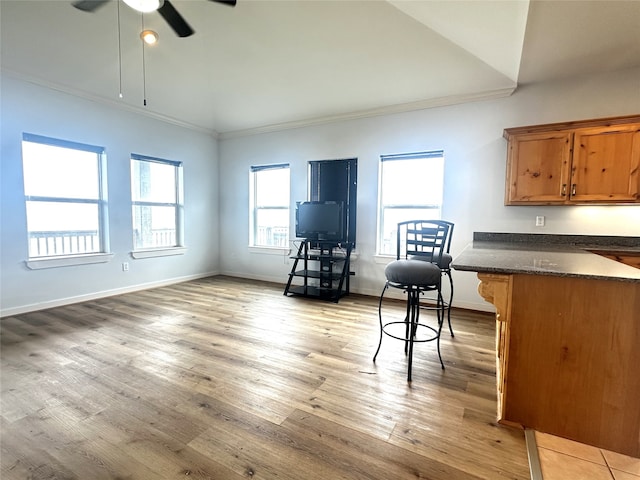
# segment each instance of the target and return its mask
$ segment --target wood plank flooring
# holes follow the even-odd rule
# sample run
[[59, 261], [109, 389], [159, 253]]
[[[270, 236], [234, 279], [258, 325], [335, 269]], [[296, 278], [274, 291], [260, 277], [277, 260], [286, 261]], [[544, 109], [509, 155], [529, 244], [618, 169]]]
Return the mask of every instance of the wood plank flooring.
[[[1, 319], [1, 479], [129, 480], [138, 479], [280, 479], [303, 480], [363, 479], [527, 479], [529, 472], [523, 431], [496, 425], [494, 321], [492, 315], [454, 310], [455, 339], [443, 332], [442, 353], [447, 370], [441, 370], [433, 343], [416, 345], [412, 384], [406, 383], [406, 359], [401, 342], [385, 336], [376, 364], [371, 361], [379, 340], [377, 298], [355, 295], [342, 298], [338, 304], [282, 295], [282, 285], [223, 277], [214, 277]], [[401, 319], [405, 304], [390, 300], [384, 313]]]

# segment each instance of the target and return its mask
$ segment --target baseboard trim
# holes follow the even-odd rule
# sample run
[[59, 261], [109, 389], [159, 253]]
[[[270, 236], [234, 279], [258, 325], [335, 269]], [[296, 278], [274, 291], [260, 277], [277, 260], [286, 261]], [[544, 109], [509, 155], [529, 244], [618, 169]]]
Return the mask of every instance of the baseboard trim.
[[[283, 290], [285, 283], [281, 279], [275, 280], [270, 276], [241, 274], [227, 271], [214, 271], [210, 272], [135, 285], [77, 296], [4, 309], [0, 309], [0, 318], [73, 304], [107, 297], [127, 293], [174, 284], [211, 276], [222, 275], [237, 278], [243, 278], [271, 283], [282, 284]], [[495, 311], [489, 303], [459, 302], [454, 301], [453, 308], [478, 312], [494, 313]], [[359, 295], [379, 297], [381, 292], [365, 289], [357, 289], [351, 288], [350, 293]], [[404, 301], [405, 297], [400, 293], [390, 292], [389, 297]]]
[[134, 292], [158, 287], [165, 286], [218, 275], [218, 272], [208, 272], [199, 274], [192, 275], [135, 285], [82, 295], [32, 304], [0, 310], [0, 318], [52, 308], [108, 297], [121, 294]]

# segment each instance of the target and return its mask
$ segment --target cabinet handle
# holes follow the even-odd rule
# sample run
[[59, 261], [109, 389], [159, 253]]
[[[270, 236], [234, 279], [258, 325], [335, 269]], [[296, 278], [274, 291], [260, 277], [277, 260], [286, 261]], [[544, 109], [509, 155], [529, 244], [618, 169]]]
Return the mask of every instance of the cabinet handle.
[[567, 186], [566, 184], [562, 184], [562, 189], [561, 194], [562, 196], [566, 196], [566, 186]]
[[576, 195], [576, 184], [572, 184], [572, 186], [571, 195], [574, 196]]

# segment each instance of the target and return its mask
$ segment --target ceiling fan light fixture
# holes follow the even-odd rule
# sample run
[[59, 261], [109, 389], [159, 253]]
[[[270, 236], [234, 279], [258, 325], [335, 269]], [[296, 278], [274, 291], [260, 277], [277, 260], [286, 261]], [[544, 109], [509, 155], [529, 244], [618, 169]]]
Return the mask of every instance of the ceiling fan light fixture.
[[155, 31], [151, 30], [144, 30], [140, 33], [140, 37], [146, 44], [150, 45], [154, 45], [158, 42], [159, 36]]
[[144, 13], [146, 13], [158, 10], [163, 4], [165, 0], [123, 0], [126, 4], [135, 10]]

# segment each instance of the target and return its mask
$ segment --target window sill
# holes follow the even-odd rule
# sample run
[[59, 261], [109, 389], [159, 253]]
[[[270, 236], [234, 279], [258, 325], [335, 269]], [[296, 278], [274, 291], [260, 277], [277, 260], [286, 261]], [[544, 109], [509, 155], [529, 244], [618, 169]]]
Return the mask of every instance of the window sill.
[[257, 253], [269, 255], [274, 255], [285, 256], [290, 254], [291, 249], [287, 247], [277, 247], [255, 246], [249, 246], [248, 249], [249, 253]]
[[394, 254], [377, 254], [373, 256], [374, 260], [374, 263], [381, 264], [387, 264], [391, 262], [392, 261], [396, 260], [396, 255]]
[[143, 250], [137, 250], [130, 253], [133, 259], [138, 259], [161, 257], [166, 256], [181, 255], [185, 254], [187, 250], [186, 247], [171, 247], [169, 248], [158, 248]]
[[91, 264], [104, 263], [109, 262], [114, 257], [114, 253], [102, 253], [98, 254], [86, 254], [69, 256], [53, 257], [36, 259], [32, 259], [25, 261], [26, 266], [31, 270], [35, 270], [60, 267]]

